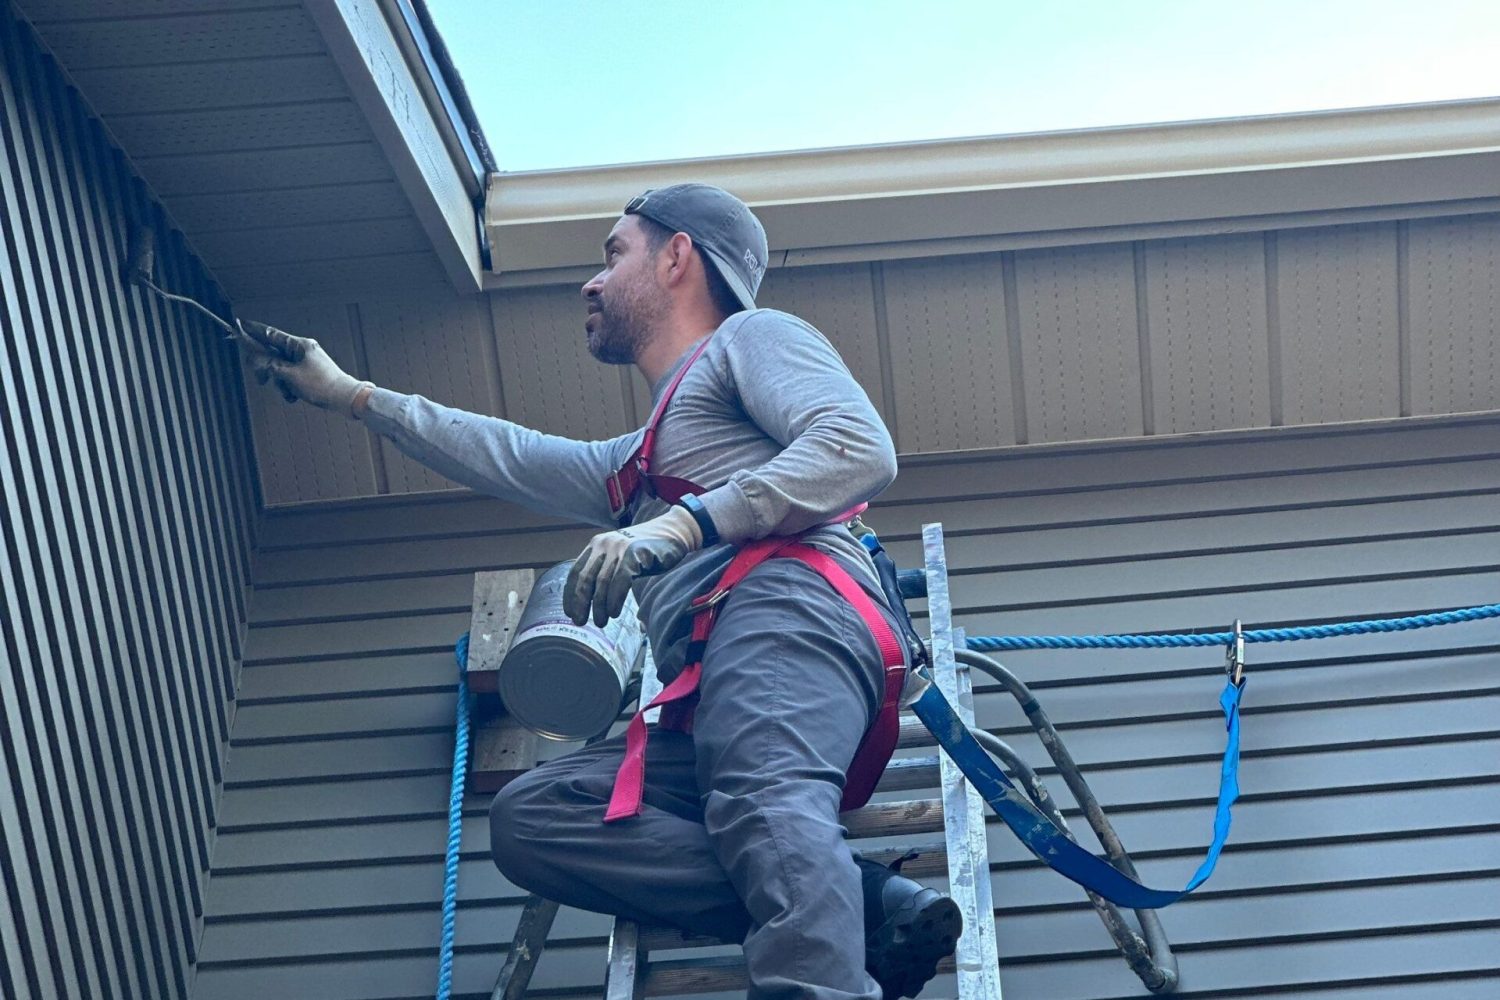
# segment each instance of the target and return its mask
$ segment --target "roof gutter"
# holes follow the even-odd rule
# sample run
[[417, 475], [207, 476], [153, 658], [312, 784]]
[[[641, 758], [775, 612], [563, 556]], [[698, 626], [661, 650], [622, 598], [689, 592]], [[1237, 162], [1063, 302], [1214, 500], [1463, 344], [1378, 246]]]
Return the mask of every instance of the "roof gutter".
[[884, 145], [492, 175], [486, 213], [494, 260], [489, 286], [571, 280], [596, 266], [600, 238], [629, 198], [646, 188], [693, 178], [733, 190], [756, 208], [770, 235], [774, 266], [904, 257], [1293, 225], [1310, 225], [1382, 216], [1500, 210], [1500, 98], [1325, 112]]

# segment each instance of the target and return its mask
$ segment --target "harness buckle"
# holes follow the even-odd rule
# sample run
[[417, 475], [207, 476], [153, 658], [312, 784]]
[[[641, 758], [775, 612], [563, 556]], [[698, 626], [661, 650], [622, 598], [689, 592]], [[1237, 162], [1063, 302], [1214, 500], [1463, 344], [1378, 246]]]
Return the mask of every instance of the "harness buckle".
[[690, 603], [690, 607], [696, 611], [704, 611], [715, 607], [730, 595], [730, 588], [719, 588], [707, 594], [694, 598]]
[[1233, 624], [1232, 637], [1226, 648], [1226, 676], [1234, 685], [1239, 686], [1243, 681], [1243, 673], [1245, 654], [1245, 645], [1241, 620], [1236, 619]]

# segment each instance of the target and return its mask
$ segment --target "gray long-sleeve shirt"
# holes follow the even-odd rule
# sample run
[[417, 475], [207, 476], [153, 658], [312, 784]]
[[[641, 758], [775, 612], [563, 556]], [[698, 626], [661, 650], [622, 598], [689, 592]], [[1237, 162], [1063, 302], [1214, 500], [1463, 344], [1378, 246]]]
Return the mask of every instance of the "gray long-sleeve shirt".
[[[806, 541], [875, 576], [867, 553], [843, 526], [818, 526], [880, 493], [896, 476], [893, 442], [876, 411], [829, 342], [814, 327], [787, 313], [764, 309], [733, 314], [712, 335], [708, 347], [684, 377], [658, 427], [651, 472], [690, 480], [706, 490], [701, 496], [722, 541], [692, 555], [668, 573], [638, 580], [634, 589], [660, 674], [668, 679], [679, 670], [690, 627], [687, 603], [714, 583], [732, 556], [734, 544], [771, 535], [789, 535], [815, 528]], [[607, 440], [585, 442], [541, 433], [504, 420], [442, 406], [422, 397], [376, 389], [363, 420], [415, 460], [475, 490], [541, 511], [613, 528], [605, 478], [624, 463], [641, 442], [642, 430]], [[660, 515], [667, 505], [641, 490], [631, 511], [632, 524]], [[652, 389], [655, 401], [691, 354], [691, 347]]]

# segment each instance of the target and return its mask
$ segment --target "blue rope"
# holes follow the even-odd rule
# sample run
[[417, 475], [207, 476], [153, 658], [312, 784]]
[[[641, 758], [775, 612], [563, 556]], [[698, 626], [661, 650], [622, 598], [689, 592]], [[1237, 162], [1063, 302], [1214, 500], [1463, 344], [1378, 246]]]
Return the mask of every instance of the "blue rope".
[[459, 676], [458, 680], [454, 754], [448, 816], [448, 832], [445, 859], [439, 969], [436, 1000], [449, 1000], [451, 993], [459, 862], [462, 830], [462, 807], [468, 757], [469, 737], [468, 694], [466, 672], [469, 638], [467, 632], [458, 640], [455, 650]]
[[[1040, 649], [1208, 647], [1229, 645], [1236, 637], [1232, 631], [1206, 633], [1160, 634], [1124, 634], [1069, 636], [977, 636], [967, 638], [967, 648], [977, 651]], [[1490, 604], [1414, 616], [1295, 627], [1244, 630], [1242, 634], [1244, 642], [1278, 642], [1410, 630], [1500, 617], [1500, 604]]]

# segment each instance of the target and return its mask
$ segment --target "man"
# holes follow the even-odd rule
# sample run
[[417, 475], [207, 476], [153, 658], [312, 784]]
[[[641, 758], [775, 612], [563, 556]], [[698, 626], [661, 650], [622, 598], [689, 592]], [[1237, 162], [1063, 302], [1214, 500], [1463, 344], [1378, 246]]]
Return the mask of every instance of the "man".
[[[483, 493], [612, 529], [594, 537], [576, 562], [564, 593], [569, 616], [602, 623], [617, 614], [632, 587], [664, 681], [683, 671], [692, 625], [689, 602], [712, 589], [740, 546], [770, 536], [798, 535], [855, 578], [890, 620], [869, 555], [839, 520], [887, 487], [896, 473], [893, 443], [870, 402], [825, 337], [794, 316], [754, 307], [768, 252], [763, 228], [744, 203], [716, 187], [680, 183], [634, 199], [604, 242], [604, 267], [583, 286], [589, 352], [602, 363], [636, 365], [666, 405], [647, 456], [651, 474], [634, 493], [613, 476], [641, 453], [642, 431], [595, 443], [564, 439], [359, 382], [341, 371], [312, 340], [284, 339], [293, 362], [263, 356], [257, 372], [285, 393], [363, 420], [413, 458]], [[619, 822], [604, 823], [626, 747], [619, 737], [540, 766], [499, 793], [490, 814], [494, 861], [515, 884], [560, 902], [743, 942], [753, 997], [846, 1000], [915, 995], [954, 945], [961, 923], [952, 900], [848, 852], [838, 817], [844, 778], [883, 700], [883, 655], [864, 619], [808, 563], [775, 557], [758, 566], [728, 594], [707, 644], [693, 651], [702, 673], [691, 733], [654, 728], [647, 744], [640, 810]]]

